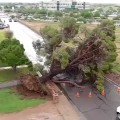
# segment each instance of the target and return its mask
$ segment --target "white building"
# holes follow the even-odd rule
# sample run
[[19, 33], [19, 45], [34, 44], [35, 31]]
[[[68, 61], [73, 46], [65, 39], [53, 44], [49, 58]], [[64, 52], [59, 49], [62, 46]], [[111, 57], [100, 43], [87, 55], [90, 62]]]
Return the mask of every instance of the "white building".
[[110, 14], [112, 15], [108, 15], [108, 19], [112, 20], [119, 15], [115, 14]]
[[[53, 0], [49, 2], [45, 2], [43, 1], [39, 3], [39, 8], [41, 9], [45, 8], [43, 9], [53, 10], [51, 11], [60, 10], [60, 11], [68, 8], [74, 8], [83, 9], [83, 4], [82, 6], [83, 2], [77, 2], [74, 0]], [[86, 9], [90, 8], [90, 5], [86, 4]]]

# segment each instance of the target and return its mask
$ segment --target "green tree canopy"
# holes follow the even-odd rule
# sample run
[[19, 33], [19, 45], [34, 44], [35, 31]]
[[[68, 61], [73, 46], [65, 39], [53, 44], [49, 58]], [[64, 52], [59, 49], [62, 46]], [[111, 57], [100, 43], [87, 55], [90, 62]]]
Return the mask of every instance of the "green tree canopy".
[[69, 39], [74, 38], [77, 33], [78, 33], [79, 27], [79, 25], [75, 22], [77, 22], [76, 19], [75, 19], [72, 17], [66, 16], [68, 17], [63, 17], [61, 20], [60, 25], [62, 33], [64, 39]]
[[24, 49], [22, 44], [20, 44], [20, 42], [18, 40], [14, 39], [5, 39], [7, 40], [3, 40], [0, 44], [0, 60], [4, 63], [10, 66], [12, 66], [16, 71], [16, 66], [26, 64], [28, 60], [24, 54]]
[[100, 14], [97, 10], [93, 15], [93, 17], [100, 17]]
[[[81, 37], [79, 37], [78, 31], [79, 27], [77, 24], [75, 19], [71, 17], [63, 17], [60, 24], [61, 29], [59, 31], [55, 29], [48, 27], [44, 30], [43, 35], [42, 35], [44, 39], [50, 43], [52, 42], [53, 38], [56, 34], [61, 36], [60, 39], [61, 42], [57, 42], [57, 46], [54, 46], [49, 54], [52, 55], [47, 59], [51, 59], [51, 64], [50, 71], [47, 75], [42, 78], [44, 81], [50, 79], [57, 74], [68, 71], [67, 72], [73, 75], [76, 75], [74, 74], [77, 70], [77, 72], [82, 74], [83, 78], [82, 79], [83, 81], [87, 81], [85, 79], [89, 80], [89, 82], [93, 83], [97, 80], [97, 87], [100, 91], [104, 90], [104, 74], [112, 69], [112, 64], [116, 59], [117, 56], [115, 42], [114, 44], [115, 38], [115, 26], [113, 21], [107, 20], [102, 21], [100, 25], [98, 25], [95, 29], [90, 31], [83, 26], [83, 29], [81, 26], [82, 37], [84, 32], [85, 36], [85, 37], [81, 39]], [[57, 37], [53, 40], [57, 41]], [[67, 43], [66, 39], [68, 39]]]
[[91, 12], [87, 10], [83, 11], [81, 11], [81, 16], [87, 19], [89, 19], [93, 17], [93, 16], [92, 12]]

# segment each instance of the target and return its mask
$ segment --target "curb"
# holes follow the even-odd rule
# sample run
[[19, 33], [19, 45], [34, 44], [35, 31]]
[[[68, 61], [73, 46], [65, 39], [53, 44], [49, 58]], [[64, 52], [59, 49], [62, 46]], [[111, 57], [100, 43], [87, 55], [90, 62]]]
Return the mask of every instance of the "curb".
[[[60, 95], [59, 96], [59, 103], [55, 104], [56, 107], [58, 111], [63, 117], [64, 120], [83, 120], [85, 119], [82, 119], [82, 116], [80, 116], [79, 112], [76, 108], [76, 107], [71, 104], [71, 101], [70, 103], [64, 94]], [[56, 85], [55, 86], [55, 87], [57, 91], [61, 91]]]
[[64, 92], [66, 99], [70, 101], [69, 102], [72, 106], [74, 110], [78, 113], [80, 118], [78, 119], [81, 120], [87, 120], [87, 117], [86, 119], [84, 115], [83, 114], [83, 112], [82, 114], [76, 105], [75, 107], [75, 105], [67, 94], [67, 93], [64, 89], [63, 84], [60, 84], [60, 86]]
[[120, 85], [119, 85], [115, 82], [108, 78], [105, 79], [110, 82], [111, 82], [111, 83], [116, 85], [116, 86], [120, 87]]

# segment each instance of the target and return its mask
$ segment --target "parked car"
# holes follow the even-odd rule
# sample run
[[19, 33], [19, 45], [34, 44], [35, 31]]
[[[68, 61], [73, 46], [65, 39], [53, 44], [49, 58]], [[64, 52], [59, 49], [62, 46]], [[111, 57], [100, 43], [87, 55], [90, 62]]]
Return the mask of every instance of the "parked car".
[[0, 29], [4, 29], [4, 25], [1, 21], [0, 25]]
[[118, 106], [117, 109], [117, 119], [120, 120], [120, 106]]
[[9, 22], [12, 22], [12, 19], [9, 19]]
[[15, 18], [12, 20], [15, 22], [17, 22], [17, 19]]
[[9, 28], [9, 24], [4, 24], [3, 27], [5, 28]]
[[3, 24], [0, 24], [0, 29], [4, 29]]

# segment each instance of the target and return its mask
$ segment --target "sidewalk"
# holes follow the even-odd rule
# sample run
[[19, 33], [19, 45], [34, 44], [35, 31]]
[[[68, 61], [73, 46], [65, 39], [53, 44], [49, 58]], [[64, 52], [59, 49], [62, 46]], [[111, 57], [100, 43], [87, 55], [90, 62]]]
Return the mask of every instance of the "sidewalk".
[[3, 88], [11, 87], [16, 86], [20, 84], [21, 84], [19, 80], [12, 80], [14, 81], [0, 83], [0, 89]]
[[[13, 68], [9, 66], [10, 67], [0, 67], [0, 70], [4, 70], [11, 69]], [[28, 67], [28, 65], [20, 65], [22, 66], [17, 66], [17, 68], [21, 68]]]

